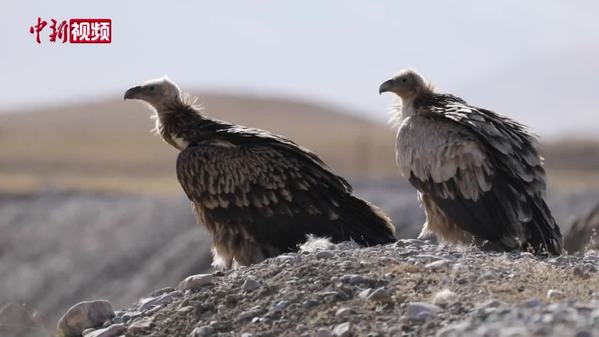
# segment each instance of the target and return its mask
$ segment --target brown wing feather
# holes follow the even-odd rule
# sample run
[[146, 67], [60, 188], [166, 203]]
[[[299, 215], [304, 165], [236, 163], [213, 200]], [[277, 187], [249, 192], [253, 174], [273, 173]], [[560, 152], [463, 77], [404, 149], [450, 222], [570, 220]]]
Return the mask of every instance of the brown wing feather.
[[[218, 141], [214, 139], [195, 144], [180, 153], [177, 162], [177, 176], [185, 192], [201, 211], [205, 220], [233, 227], [242, 227], [254, 236], [257, 242], [273, 246], [283, 251], [295, 250], [298, 244], [304, 242], [307, 234], [330, 237], [335, 241], [353, 240], [365, 245], [393, 242], [393, 230], [387, 218], [377, 213], [378, 209], [351, 195], [349, 184], [326, 168], [318, 158], [291, 143], [280, 142], [275, 139], [266, 140], [262, 137], [250, 143], [246, 138], [243, 145], [235, 138]], [[241, 137], [251, 137], [246, 133]]]

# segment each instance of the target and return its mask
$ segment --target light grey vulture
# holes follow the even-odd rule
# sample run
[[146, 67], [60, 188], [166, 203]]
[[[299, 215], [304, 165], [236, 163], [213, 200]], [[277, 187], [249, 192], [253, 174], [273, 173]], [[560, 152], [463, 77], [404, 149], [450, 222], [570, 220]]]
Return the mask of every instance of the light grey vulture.
[[157, 133], [168, 143], [180, 151], [176, 165], [177, 178], [192, 203], [198, 222], [204, 225], [212, 236], [214, 263], [216, 267], [229, 268], [234, 264], [248, 265], [279, 254], [296, 250], [309, 234], [319, 237], [328, 237], [334, 242], [353, 240], [359, 244], [367, 246], [394, 242], [394, 228], [388, 217], [377, 207], [353, 195], [351, 185], [341, 177], [335, 174], [313, 153], [289, 140], [262, 130], [235, 125], [207, 117], [200, 108], [194, 106], [195, 98], [182, 94], [178, 86], [165, 77], [128, 89], [123, 98], [145, 101], [155, 113]]
[[506, 251], [518, 249], [530, 251], [537, 254], [562, 254], [562, 236], [545, 200], [546, 184], [542, 160], [537, 150], [537, 139], [525, 126], [511, 119], [488, 110], [469, 105], [462, 99], [452, 95], [437, 93], [432, 86], [413, 70], [403, 70], [393, 78], [381, 84], [378, 93], [391, 92], [400, 97], [400, 103], [394, 109], [394, 118], [397, 122], [396, 157], [401, 172], [417, 190], [427, 218], [419, 237], [435, 236], [442, 241], [478, 244], [488, 249]]

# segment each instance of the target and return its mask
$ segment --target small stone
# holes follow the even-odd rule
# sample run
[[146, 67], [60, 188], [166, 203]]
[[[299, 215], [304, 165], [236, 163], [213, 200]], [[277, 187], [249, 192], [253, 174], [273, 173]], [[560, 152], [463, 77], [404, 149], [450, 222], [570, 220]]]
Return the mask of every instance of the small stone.
[[547, 299], [552, 300], [558, 300], [563, 299], [565, 298], [565, 294], [559, 290], [551, 289], [547, 291]]
[[192, 311], [193, 311], [194, 307], [192, 306], [185, 306], [180, 308], [176, 311], [178, 312], [183, 313], [188, 313]]
[[319, 301], [315, 299], [310, 298], [308, 299], [302, 303], [302, 306], [305, 308], [311, 308], [319, 305], [320, 303]]
[[273, 311], [276, 312], [280, 312], [284, 310], [287, 306], [289, 302], [284, 300], [282, 301], [280, 301], [273, 305]]
[[182, 291], [189, 290], [197, 290], [205, 286], [213, 284], [213, 276], [210, 274], [196, 274], [198, 275], [193, 275], [186, 278], [179, 284], [178, 289]]
[[129, 326], [128, 331], [128, 332], [132, 334], [136, 334], [149, 330], [153, 322], [153, 318], [149, 317], [144, 317], [140, 319], [135, 321]]
[[251, 292], [255, 290], [261, 286], [259, 282], [254, 279], [250, 278], [249, 278], [243, 283], [242, 287], [242, 291], [248, 293], [246, 292]]
[[150, 298], [146, 298], [141, 300], [141, 306], [140, 308], [142, 311], [149, 310], [157, 306], [164, 305], [168, 304], [174, 301], [175, 297], [176, 297], [182, 294], [178, 291], [171, 292], [165, 293], [156, 297]]
[[211, 326], [203, 326], [195, 328], [192, 332], [191, 331], [190, 337], [207, 337], [211, 336], [215, 333], [215, 329]]
[[333, 257], [334, 255], [331, 251], [327, 250], [321, 250], [323, 251], [319, 251], [316, 253], [316, 257], [319, 259], [329, 259]]
[[245, 311], [240, 314], [239, 313], [238, 320], [241, 321], [250, 320], [260, 315], [262, 312], [261, 310], [256, 308], [257, 309], [252, 309]]
[[372, 301], [383, 302], [387, 302], [391, 301], [391, 296], [389, 292], [389, 291], [382, 287], [374, 290], [367, 298], [368, 300]]
[[407, 307], [407, 315], [410, 320], [415, 321], [423, 321], [427, 318], [433, 315], [442, 310], [441, 308], [433, 304], [422, 302], [410, 302]]
[[441, 260], [435, 261], [427, 264], [425, 265], [425, 269], [430, 270], [439, 270], [447, 268], [451, 261], [443, 259]]
[[335, 314], [335, 316], [343, 318], [348, 316], [355, 312], [354, 311], [352, 308], [347, 307], [343, 307], [343, 308], [338, 309]]
[[75, 337], [80, 336], [85, 329], [98, 327], [111, 318], [114, 314], [114, 310], [109, 302], [99, 300], [101, 301], [87, 301], [81, 302], [71, 307], [59, 320], [57, 328], [57, 333], [59, 337]]
[[539, 306], [543, 303], [538, 299], [534, 298], [532, 299], [530, 299], [523, 303], [522, 305], [527, 308], [534, 308]]
[[97, 330], [94, 330], [88, 333], [83, 333], [83, 337], [115, 337], [119, 336], [124, 333], [127, 329], [123, 324], [113, 324], [106, 328]]
[[255, 336], [251, 333], [243, 333], [242, 332], [241, 337], [252, 337]]
[[456, 301], [457, 297], [456, 293], [448, 289], [444, 289], [440, 291], [439, 291], [435, 294], [433, 298], [432, 303], [436, 305], [447, 305], [452, 303]]
[[367, 299], [370, 294], [372, 291], [371, 287], [366, 289], [362, 290], [358, 295], [359, 298], [363, 299]]
[[326, 328], [319, 328], [316, 332], [315, 337], [333, 337], [333, 336], [330, 330]]
[[347, 322], [336, 325], [333, 330], [333, 335], [337, 337], [348, 337], [352, 336], [352, 327], [350, 322]]
[[165, 294], [175, 291], [176, 289], [172, 287], [166, 287], [164, 288], [163, 288], [153, 292], [150, 296], [151, 297], [157, 297], [162, 295]]
[[593, 337], [593, 333], [589, 331], [585, 330], [579, 330], [575, 335], [575, 337]]

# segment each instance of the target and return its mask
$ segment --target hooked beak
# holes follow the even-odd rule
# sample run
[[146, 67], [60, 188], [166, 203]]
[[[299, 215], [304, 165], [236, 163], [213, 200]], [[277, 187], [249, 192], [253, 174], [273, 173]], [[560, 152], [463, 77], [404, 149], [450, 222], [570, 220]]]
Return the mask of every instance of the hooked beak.
[[385, 92], [391, 92], [395, 85], [395, 80], [394, 82], [393, 78], [382, 83], [379, 88], [379, 94], [381, 94]]
[[135, 86], [137, 87], [133, 87], [127, 90], [124, 95], [124, 100], [131, 99], [136, 99], [138, 94], [141, 92], [142, 87], [140, 86]]

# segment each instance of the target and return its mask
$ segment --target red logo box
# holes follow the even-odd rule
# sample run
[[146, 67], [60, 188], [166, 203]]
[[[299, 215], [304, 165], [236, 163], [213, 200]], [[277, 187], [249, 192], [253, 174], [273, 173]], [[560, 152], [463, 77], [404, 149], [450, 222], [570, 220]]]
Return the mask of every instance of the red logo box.
[[86, 18], [88, 19], [78, 18], [78, 19], [69, 19], [69, 31], [70, 43], [79, 43], [83, 44], [96, 43], [111, 43], [112, 39], [112, 24], [111, 19], [94, 19]]

